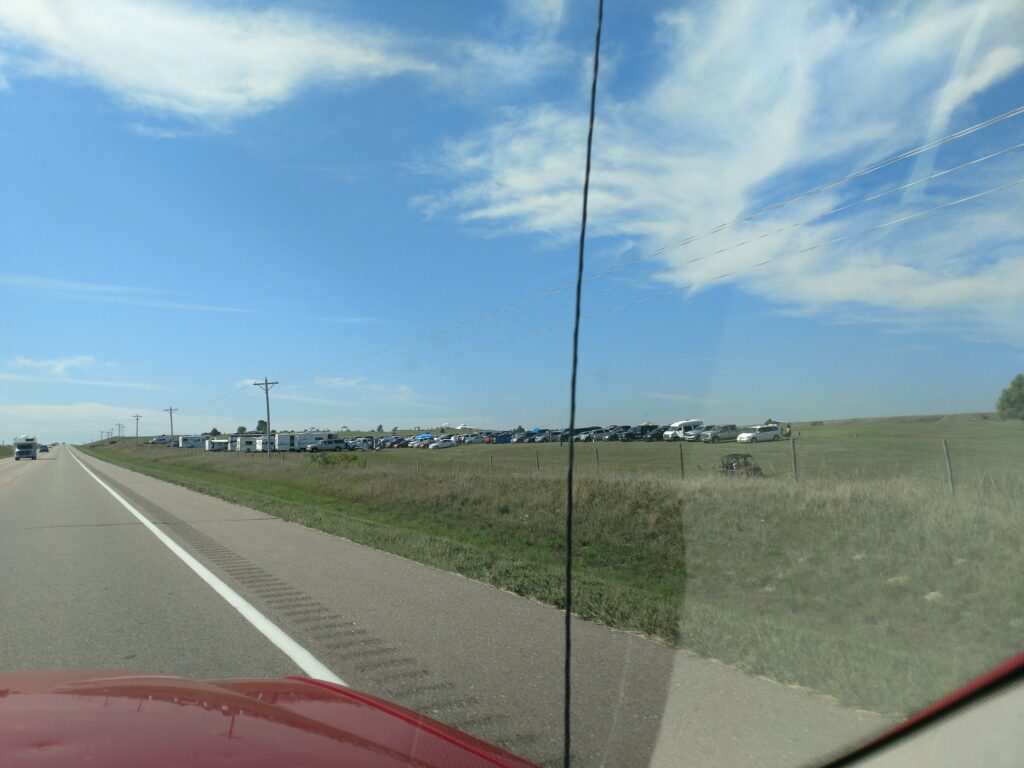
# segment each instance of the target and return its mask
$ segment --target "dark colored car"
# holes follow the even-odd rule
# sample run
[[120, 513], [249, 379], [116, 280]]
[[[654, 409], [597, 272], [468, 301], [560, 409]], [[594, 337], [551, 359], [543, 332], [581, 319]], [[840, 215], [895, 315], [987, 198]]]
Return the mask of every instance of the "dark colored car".
[[492, 435], [491, 444], [508, 443], [512, 443], [512, 435], [508, 433], [501, 433], [501, 434]]
[[0, 672], [0, 751], [4, 765], [30, 765], [42, 768], [77, 766], [244, 766], [254, 768], [352, 766], [441, 768], [445, 766], [525, 768], [531, 764], [494, 746], [410, 710], [344, 686], [304, 677], [264, 680], [195, 680], [117, 671], [48, 670]]
[[652, 429], [642, 438], [646, 442], [658, 442], [662, 440], [663, 434], [672, 427], [665, 425], [667, 426], [659, 426]]
[[605, 441], [618, 441], [622, 440], [624, 435], [629, 431], [630, 427], [629, 425], [624, 425], [615, 427], [609, 430], [602, 438]]

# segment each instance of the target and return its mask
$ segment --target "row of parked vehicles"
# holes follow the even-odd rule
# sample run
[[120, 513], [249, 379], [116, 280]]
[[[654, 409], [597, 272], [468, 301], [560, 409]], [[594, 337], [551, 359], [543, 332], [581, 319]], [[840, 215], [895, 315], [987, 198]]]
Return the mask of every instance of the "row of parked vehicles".
[[728, 442], [751, 443], [775, 441], [789, 433], [776, 422], [748, 427], [739, 427], [735, 424], [709, 425], [698, 419], [690, 419], [663, 426], [648, 424], [580, 427], [573, 430], [532, 428], [528, 430], [444, 434], [422, 433], [413, 436], [379, 435], [356, 437], [343, 437], [339, 434], [319, 431], [273, 433], [269, 436], [251, 434], [226, 436], [192, 435], [154, 437], [150, 442], [184, 448], [203, 448], [207, 451], [265, 452], [270, 451], [334, 452], [396, 448], [417, 448], [439, 450], [474, 443], [493, 444], [514, 443], [579, 442], [682, 441], [711, 443]]
[[627, 426], [612, 426], [605, 428], [590, 428], [577, 432], [573, 439], [579, 442], [616, 441], [626, 441], [641, 440], [648, 442], [667, 441], [678, 441], [714, 443], [725, 442], [755, 443], [779, 440], [784, 436], [784, 430], [777, 422], [740, 428], [734, 424], [706, 424], [701, 420], [681, 420], [670, 425], [658, 426], [653, 425]]

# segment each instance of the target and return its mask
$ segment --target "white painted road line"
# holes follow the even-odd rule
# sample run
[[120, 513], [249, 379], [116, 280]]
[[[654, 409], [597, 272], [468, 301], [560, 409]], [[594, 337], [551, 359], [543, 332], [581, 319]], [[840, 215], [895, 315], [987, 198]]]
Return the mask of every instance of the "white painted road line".
[[69, 451], [79, 466], [145, 526], [166, 546], [272, 643], [310, 677], [343, 685], [348, 685], [325, 665], [260, 612], [176, 543], [140, 512], [82, 463], [74, 453]]

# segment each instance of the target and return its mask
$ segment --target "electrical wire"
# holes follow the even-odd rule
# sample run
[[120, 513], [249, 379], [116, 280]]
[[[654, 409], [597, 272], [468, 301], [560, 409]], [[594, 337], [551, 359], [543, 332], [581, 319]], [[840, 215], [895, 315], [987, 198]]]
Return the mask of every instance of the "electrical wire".
[[[643, 262], [653, 260], [668, 252], [685, 246], [801, 200], [878, 171], [897, 163], [997, 124], [1024, 114], [1024, 105], [1008, 111], [932, 141], [881, 160], [759, 209], [650, 252], [618, 263], [584, 278], [589, 283]], [[573, 288], [574, 283], [566, 283], [444, 327], [322, 366], [318, 365], [294, 371], [294, 375], [299, 376], [316, 371], [321, 372], [351, 365], [384, 355], [394, 354], [437, 337], [452, 333], [468, 326], [488, 321]], [[803, 222], [759, 235], [755, 240], [810, 223], [882, 197], [981, 163], [1022, 147], [1018, 144], [894, 188], [840, 206]], [[720, 253], [753, 241], [747, 240], [716, 251]]]
[[[923, 145], [899, 153], [747, 214], [685, 238], [678, 242], [618, 263], [584, 278], [588, 284], [641, 263], [654, 260], [666, 253], [816, 194], [833, 188], [847, 181], [859, 178], [1002, 122], [1024, 114], [1024, 106], [1020, 106]], [[299, 377], [311, 373], [319, 374], [375, 359], [384, 359], [401, 355], [405, 350], [436, 338], [456, 332], [464, 328], [500, 318], [528, 305], [542, 301], [572, 288], [575, 283], [566, 283], [450, 325], [388, 345], [330, 363], [325, 366], [319, 364], [292, 371], [292, 375]], [[783, 232], [801, 227], [858, 206], [995, 158], [1021, 148], [1024, 144], [1016, 144], [905, 184], [846, 203], [809, 219], [763, 233], [684, 262], [690, 264]], [[652, 275], [646, 275], [588, 295], [592, 297], [651, 279]], [[230, 391], [198, 403], [203, 406], [228, 399], [249, 385], [244, 384]], [[566, 307], [568, 302], [525, 315], [514, 315], [515, 322]]]
[[582, 210], [578, 254], [572, 346], [569, 423], [570, 438], [567, 471], [565, 594], [565, 615], [564, 636], [565, 660], [564, 666], [563, 757], [564, 768], [571, 768], [571, 664], [572, 634], [571, 630], [573, 574], [573, 527], [574, 443], [573, 437], [575, 426], [578, 356], [587, 212], [595, 115], [600, 46], [603, 17], [603, 0], [598, 0], [597, 17], [592, 72], [585, 169], [582, 200]]

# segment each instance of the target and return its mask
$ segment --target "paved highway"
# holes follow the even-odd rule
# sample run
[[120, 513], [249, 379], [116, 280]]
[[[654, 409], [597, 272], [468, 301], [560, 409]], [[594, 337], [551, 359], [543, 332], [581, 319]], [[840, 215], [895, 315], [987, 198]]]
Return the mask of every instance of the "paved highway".
[[[196, 677], [267, 677], [318, 672], [438, 718], [542, 764], [559, 764], [561, 751], [562, 614], [552, 608], [468, 580], [109, 465], [62, 446], [34, 462], [0, 461], [0, 669], [92, 667], [118, 668]], [[574, 629], [574, 753], [580, 766], [796, 766], [861, 739], [887, 725], [879, 716], [842, 709], [828, 699], [761, 679], [630, 634], [579, 621]]]

